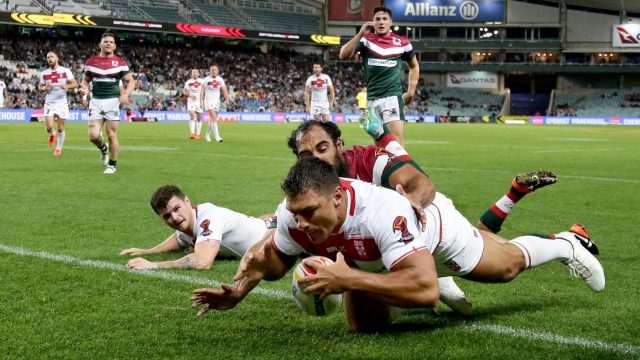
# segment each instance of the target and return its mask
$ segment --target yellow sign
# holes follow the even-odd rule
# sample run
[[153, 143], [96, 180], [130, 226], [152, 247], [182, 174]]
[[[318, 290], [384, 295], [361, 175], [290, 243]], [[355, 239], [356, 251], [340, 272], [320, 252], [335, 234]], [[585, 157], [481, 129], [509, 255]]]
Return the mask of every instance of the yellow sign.
[[85, 15], [72, 14], [60, 13], [54, 13], [53, 16], [56, 24], [64, 24], [87, 25], [91, 25], [95, 26], [97, 24], [91, 20], [91, 16]]
[[17, 22], [22, 24], [41, 25], [52, 26], [58, 24], [87, 25], [93, 26], [98, 25], [90, 18], [92, 16], [75, 14], [55, 13], [51, 15], [33, 14], [23, 13], [11, 13], [11, 18]]
[[338, 36], [321, 35], [317, 35], [313, 34], [315, 35], [311, 35], [311, 40], [317, 43], [321, 44], [336, 45], [340, 45], [340, 37]]
[[11, 18], [17, 22], [24, 24], [42, 25], [46, 25], [50, 26], [54, 25], [54, 17], [50, 15], [35, 14], [19, 13], [12, 13]]

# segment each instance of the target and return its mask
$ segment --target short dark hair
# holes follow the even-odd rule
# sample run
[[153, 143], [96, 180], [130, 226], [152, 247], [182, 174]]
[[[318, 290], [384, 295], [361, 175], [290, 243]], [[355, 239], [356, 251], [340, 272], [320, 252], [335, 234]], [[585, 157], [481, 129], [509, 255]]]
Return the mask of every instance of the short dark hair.
[[102, 34], [101, 39], [101, 40], [106, 37], [110, 37], [114, 38], [115, 41], [115, 36], [114, 34], [109, 32], [106, 32]]
[[385, 12], [389, 14], [389, 17], [392, 17], [392, 10], [389, 8], [385, 6], [378, 6], [373, 9], [373, 11], [372, 15], [374, 15], [378, 12], [383, 11], [381, 12]]
[[298, 140], [308, 131], [315, 126], [320, 126], [331, 138], [335, 145], [341, 137], [341, 131], [335, 123], [330, 122], [326, 122], [315, 120], [309, 120], [300, 124], [297, 129], [292, 132], [290, 136], [287, 140], [287, 144], [289, 148], [293, 151], [294, 155], [298, 156], [297, 148]]
[[314, 190], [321, 194], [329, 194], [340, 184], [338, 175], [330, 164], [316, 157], [306, 157], [297, 161], [291, 169], [281, 184], [281, 188], [287, 197], [303, 194], [310, 190]]
[[185, 196], [181, 189], [174, 185], [164, 185], [155, 190], [151, 197], [150, 204], [154, 211], [158, 214], [166, 208], [168, 202], [175, 196], [184, 201]]

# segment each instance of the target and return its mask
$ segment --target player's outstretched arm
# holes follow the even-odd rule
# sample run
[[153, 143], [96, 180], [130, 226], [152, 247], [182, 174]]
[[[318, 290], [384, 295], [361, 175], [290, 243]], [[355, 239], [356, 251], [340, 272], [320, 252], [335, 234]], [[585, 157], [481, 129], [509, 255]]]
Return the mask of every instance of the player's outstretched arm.
[[65, 89], [70, 90], [70, 89], [74, 89], [79, 87], [79, 85], [76, 79], [74, 77], [72, 80], [68, 82], [65, 86]]
[[418, 81], [420, 75], [419, 64], [415, 55], [412, 60], [408, 62], [409, 71], [408, 78], [408, 85], [407, 92], [403, 94], [403, 98], [405, 105], [410, 104], [413, 100], [417, 86]]
[[134, 248], [125, 249], [120, 252], [120, 255], [125, 255], [136, 256], [167, 252], [176, 251], [180, 250], [182, 248], [177, 240], [176, 234], [174, 233], [161, 243], [152, 248], [148, 249]]
[[130, 269], [138, 270], [159, 269], [193, 269], [206, 270], [211, 269], [220, 247], [220, 240], [210, 240], [197, 243], [194, 248], [194, 252], [174, 261], [153, 262], [140, 258], [135, 258], [129, 261], [128, 265]]
[[347, 291], [359, 291], [364, 292], [389, 305], [408, 308], [413, 307], [428, 307], [435, 306], [439, 298], [438, 282], [433, 258], [426, 249], [409, 255], [393, 267], [389, 273], [381, 274], [366, 272], [348, 266], [344, 260], [343, 254], [339, 253], [335, 264], [327, 266], [320, 266], [310, 263], [306, 263], [317, 271], [316, 275], [305, 277], [299, 281], [308, 285], [304, 292], [312, 292], [319, 291], [322, 298], [335, 293], [341, 293]]
[[270, 229], [261, 241], [254, 245], [243, 257], [237, 273], [234, 279], [235, 285], [221, 284], [220, 288], [207, 288], [195, 289], [191, 298], [194, 302], [191, 307], [195, 308], [200, 307], [197, 316], [201, 316], [208, 311], [213, 309], [218, 310], [227, 310], [234, 307], [247, 296], [250, 291], [257, 286], [261, 280], [275, 280], [283, 277], [295, 261], [295, 258], [282, 257], [277, 252], [271, 240], [272, 232]]

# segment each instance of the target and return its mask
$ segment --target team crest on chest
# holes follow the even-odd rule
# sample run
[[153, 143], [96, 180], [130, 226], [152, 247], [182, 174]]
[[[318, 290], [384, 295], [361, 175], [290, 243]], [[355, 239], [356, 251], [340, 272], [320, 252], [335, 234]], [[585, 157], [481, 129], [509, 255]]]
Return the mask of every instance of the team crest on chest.
[[111, 66], [113, 67], [117, 67], [119, 64], [118, 60], [112, 60], [111, 62]]
[[401, 40], [398, 38], [393, 38], [392, 41], [393, 44], [397, 46], [401, 46]]

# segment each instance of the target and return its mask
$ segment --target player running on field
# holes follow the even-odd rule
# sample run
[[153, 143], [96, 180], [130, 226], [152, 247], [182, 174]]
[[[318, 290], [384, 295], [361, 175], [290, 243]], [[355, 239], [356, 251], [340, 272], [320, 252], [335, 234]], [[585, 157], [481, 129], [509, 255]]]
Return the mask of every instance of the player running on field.
[[[89, 139], [101, 152], [101, 163], [106, 166], [103, 174], [115, 174], [118, 156], [120, 146], [117, 133], [120, 117], [120, 105], [127, 105], [130, 101], [129, 97], [133, 91], [136, 83], [125, 60], [115, 54], [116, 47], [115, 36], [110, 33], [104, 33], [99, 44], [100, 53], [88, 59], [85, 65], [85, 72], [79, 92], [86, 97], [91, 91], [91, 98], [89, 104]], [[101, 132], [104, 125], [110, 143], [105, 142]], [[127, 84], [122, 93], [120, 89], [120, 79]]]
[[[44, 105], [45, 121], [45, 125], [49, 138], [49, 146], [53, 147], [55, 142], [55, 149], [53, 155], [58, 156], [62, 154], [63, 146], [65, 138], [65, 121], [68, 117], [69, 113], [67, 94], [67, 89], [73, 89], [78, 87], [78, 83], [73, 74], [68, 68], [59, 65], [59, 59], [56, 53], [52, 51], [47, 53], [47, 60], [48, 68], [42, 71], [40, 75], [38, 90], [47, 92]], [[54, 121], [57, 125], [57, 136], [54, 127]]]

